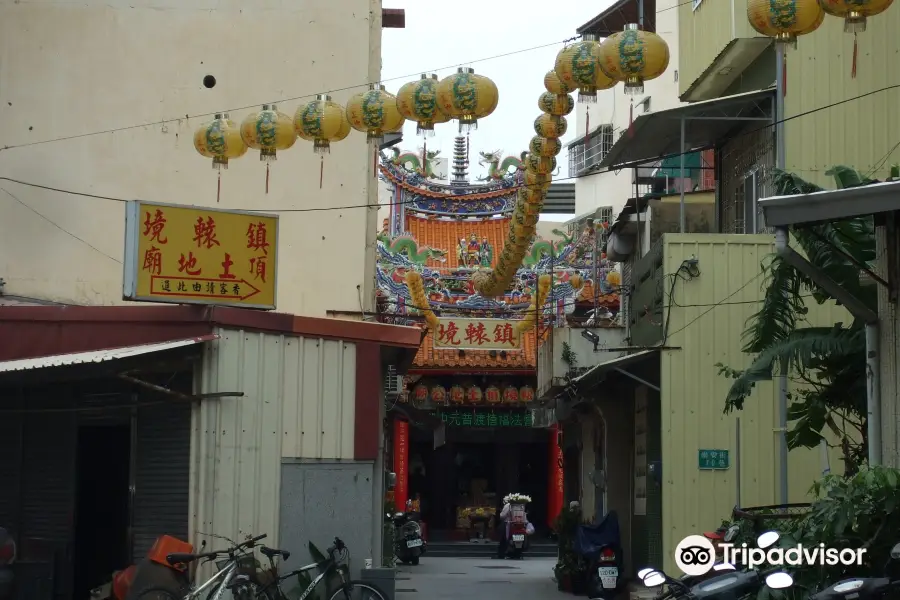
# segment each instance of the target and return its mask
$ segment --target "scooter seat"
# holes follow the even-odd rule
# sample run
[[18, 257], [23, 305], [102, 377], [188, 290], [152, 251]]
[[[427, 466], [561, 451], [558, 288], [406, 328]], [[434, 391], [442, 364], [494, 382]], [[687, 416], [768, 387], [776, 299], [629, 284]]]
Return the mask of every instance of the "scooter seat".
[[260, 552], [265, 556], [271, 559], [276, 556], [281, 556], [283, 560], [287, 560], [290, 556], [290, 552], [285, 550], [275, 549], [269, 548], [265, 546], [260, 547]]

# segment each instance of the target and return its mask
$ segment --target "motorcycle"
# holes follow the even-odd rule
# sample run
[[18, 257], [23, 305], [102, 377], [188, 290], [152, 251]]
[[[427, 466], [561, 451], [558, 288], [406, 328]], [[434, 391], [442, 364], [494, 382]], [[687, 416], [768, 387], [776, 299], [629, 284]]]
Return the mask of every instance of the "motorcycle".
[[654, 600], [667, 600], [687, 597], [693, 600], [730, 600], [751, 594], [755, 596], [760, 587], [764, 584], [773, 589], [785, 589], [793, 585], [793, 577], [778, 568], [766, 571], [748, 570], [732, 570], [692, 585], [681, 579], [673, 579], [660, 570], [645, 568], [638, 572], [638, 576], [646, 587], [652, 588], [668, 584], [668, 590]]
[[417, 521], [411, 518], [411, 512], [398, 512], [393, 515], [387, 514], [386, 519], [392, 521], [394, 528], [394, 549], [396, 557], [404, 564], [418, 565], [420, 557], [425, 554], [427, 545], [422, 537], [421, 527]]
[[14, 589], [14, 575], [13, 566], [16, 556], [16, 544], [11, 534], [5, 529], [0, 526], [0, 600], [12, 600]]
[[[900, 580], [892, 580], [888, 577], [856, 578], [842, 580], [817, 593], [810, 596], [810, 600], [867, 600], [881, 598], [888, 592], [900, 589]], [[900, 542], [891, 549], [889, 562], [900, 560]], [[887, 563], [884, 570], [887, 571]]]
[[509, 522], [507, 532], [507, 545], [506, 556], [512, 559], [522, 559], [524, 553], [529, 547], [529, 537], [533, 532], [533, 528], [529, 523]]
[[610, 511], [602, 521], [595, 525], [579, 525], [576, 535], [575, 549], [589, 565], [587, 591], [590, 597], [610, 600], [622, 590], [625, 582], [623, 558], [624, 554], [621, 548], [619, 524], [616, 511]]

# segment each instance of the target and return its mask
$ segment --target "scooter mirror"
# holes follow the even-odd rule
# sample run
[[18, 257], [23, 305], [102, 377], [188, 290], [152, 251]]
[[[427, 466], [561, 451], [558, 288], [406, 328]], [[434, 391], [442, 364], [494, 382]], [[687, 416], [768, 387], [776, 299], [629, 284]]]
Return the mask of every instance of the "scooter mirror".
[[723, 538], [724, 542], [729, 543], [734, 540], [740, 531], [740, 525], [731, 525], [727, 530]]
[[759, 536], [757, 540], [757, 546], [761, 549], [765, 549], [771, 546], [777, 542], [780, 536], [777, 531], [766, 531]]
[[661, 585], [666, 582], [666, 577], [660, 571], [652, 570], [642, 578], [643, 582], [646, 587], [656, 587]]
[[766, 578], [766, 585], [773, 589], [784, 589], [793, 586], [793, 579], [790, 574], [783, 572], [770, 573]]
[[637, 574], [639, 579], [643, 580], [645, 576], [654, 571], [653, 570], [652, 568], [645, 568], [640, 570], [639, 570]]
[[890, 554], [892, 559], [896, 560], [900, 560], [900, 543], [897, 543], [892, 549]]
[[714, 571], [731, 571], [736, 570], [736, 566], [730, 563], [724, 562], [722, 563], [718, 563], [713, 566]]

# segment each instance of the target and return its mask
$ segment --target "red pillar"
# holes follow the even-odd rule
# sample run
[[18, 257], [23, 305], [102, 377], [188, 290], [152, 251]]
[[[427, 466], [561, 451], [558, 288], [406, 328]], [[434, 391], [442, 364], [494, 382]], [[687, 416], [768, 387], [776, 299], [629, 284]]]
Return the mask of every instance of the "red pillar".
[[547, 504], [548, 510], [548, 524], [552, 527], [556, 519], [562, 510], [564, 501], [564, 488], [563, 453], [560, 443], [561, 430], [558, 424], [550, 429], [549, 454], [548, 493], [548, 500]]
[[406, 511], [406, 503], [409, 497], [408, 483], [409, 479], [408, 467], [409, 461], [409, 426], [408, 422], [398, 419], [394, 419], [394, 434], [393, 438], [394, 442], [394, 472], [396, 476], [394, 495], [396, 510], [401, 511]]

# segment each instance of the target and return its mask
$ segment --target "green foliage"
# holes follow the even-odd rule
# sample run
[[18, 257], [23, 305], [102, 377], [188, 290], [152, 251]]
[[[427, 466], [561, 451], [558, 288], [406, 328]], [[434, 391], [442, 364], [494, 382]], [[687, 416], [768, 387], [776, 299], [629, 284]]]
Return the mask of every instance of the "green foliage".
[[[864, 565], [803, 565], [785, 567], [795, 578], [795, 585], [785, 594], [796, 600], [800, 600], [844, 578], [882, 576], [892, 548], [900, 539], [900, 471], [880, 466], [875, 468], [863, 467], [852, 477], [828, 476], [814, 484], [811, 491], [816, 498], [807, 514], [795, 520], [765, 519], [757, 529], [748, 521], [735, 521], [742, 529], [734, 543], [738, 545], [745, 542], [751, 547], [756, 546], [755, 538], [761, 531], [775, 530], [782, 534], [778, 544], [783, 548], [795, 547], [799, 544], [811, 549], [823, 544], [826, 548], [845, 549], [865, 549]], [[781, 593], [771, 590], [761, 590], [757, 600], [766, 600], [769, 595], [780, 597]]]
[[[765, 295], [759, 310], [749, 319], [743, 335], [742, 351], [755, 355], [748, 368], [740, 371], [718, 362], [719, 373], [733, 380], [725, 401], [725, 412], [740, 410], [758, 382], [770, 380], [776, 375], [790, 373], [798, 391], [791, 392], [788, 418], [792, 425], [786, 439], [790, 448], [819, 446], [826, 428], [836, 436], [842, 449], [846, 473], [853, 475], [866, 457], [865, 326], [857, 320], [849, 324], [837, 323], [830, 327], [806, 327], [807, 301], [810, 297], [819, 304], [836, 299], [776, 254], [760, 265], [765, 274]], [[865, 265], [875, 260], [874, 224], [871, 216], [841, 221], [820, 223], [791, 230], [792, 241], [813, 265], [824, 272], [841, 287], [873, 309], [877, 307], [876, 288], [860, 284], [860, 264]], [[773, 179], [777, 195], [793, 195], [817, 192], [823, 189], [790, 173], [776, 171]], [[838, 166], [828, 171], [840, 189], [874, 182], [849, 167]]]
[[558, 559], [553, 571], [558, 579], [564, 575], [571, 575], [586, 571], [587, 565], [583, 558], [575, 552], [575, 543], [578, 526], [582, 524], [590, 524], [590, 520], [584, 520], [580, 506], [575, 508], [564, 507], [554, 522], [554, 529], [557, 533], [558, 539]]
[[572, 349], [570, 345], [566, 342], [562, 342], [562, 347], [561, 360], [568, 365], [570, 369], [574, 369], [578, 365], [578, 361], [576, 353]]

